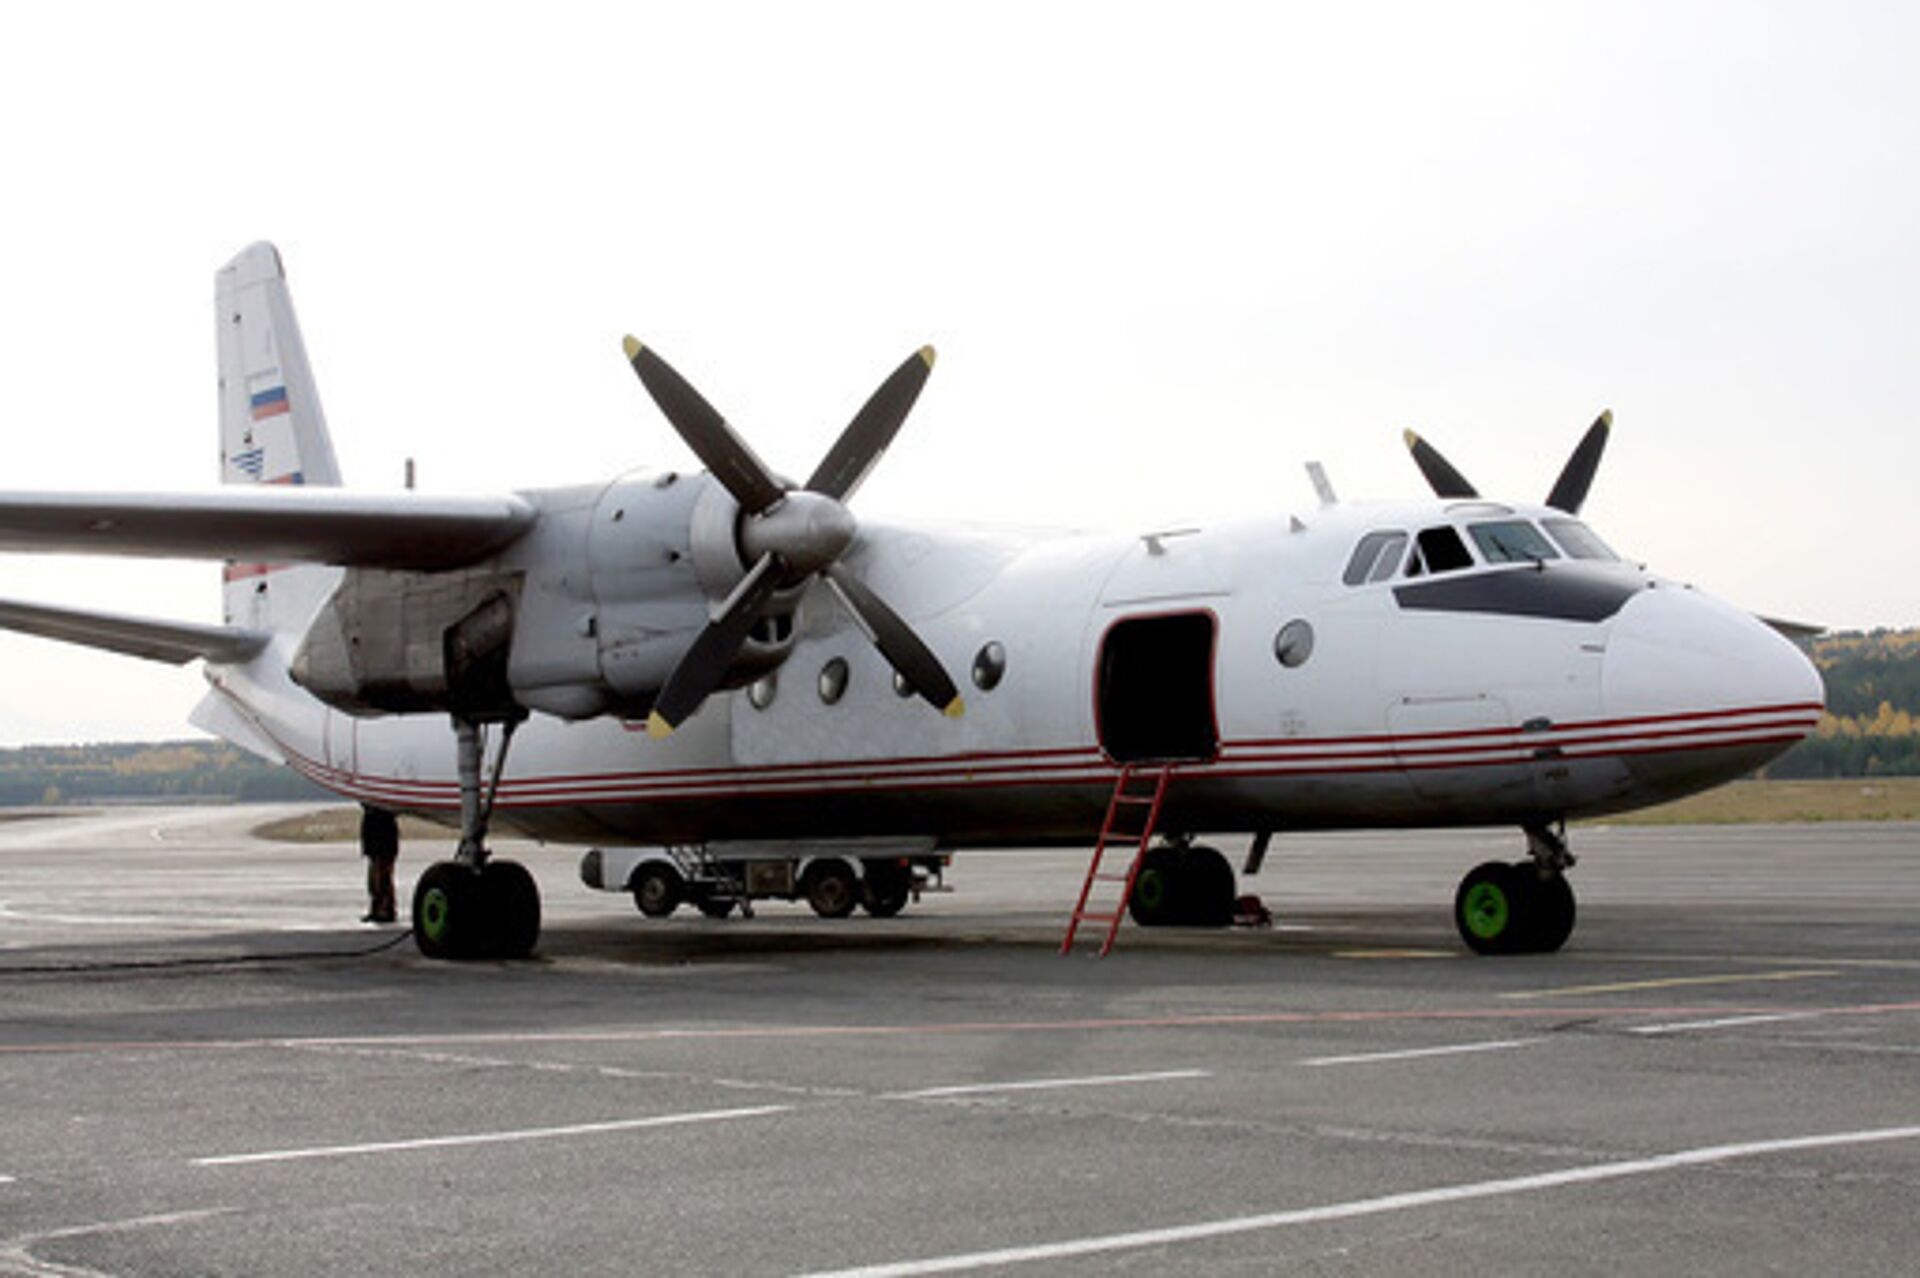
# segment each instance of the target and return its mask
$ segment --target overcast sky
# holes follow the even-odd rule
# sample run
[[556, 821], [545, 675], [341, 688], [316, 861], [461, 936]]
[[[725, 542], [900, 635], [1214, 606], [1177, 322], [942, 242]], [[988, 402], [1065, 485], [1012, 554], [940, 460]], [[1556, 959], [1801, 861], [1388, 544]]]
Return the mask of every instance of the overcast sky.
[[[45, 5], [8, 17], [0, 46], [2, 487], [29, 489], [202, 488], [216, 478], [212, 272], [253, 239], [280, 245], [347, 482], [394, 488], [411, 454], [428, 490], [490, 490], [597, 479], [638, 464], [690, 464], [619, 355], [628, 330], [661, 349], [784, 471], [804, 475], [873, 386], [915, 346], [931, 340], [942, 360], [906, 431], [855, 502], [859, 514], [1114, 527], [1312, 506], [1302, 463], [1323, 460], [1343, 498], [1396, 498], [1425, 491], [1399, 433], [1419, 428], [1486, 493], [1540, 499], [1587, 422], [1610, 405], [1617, 430], [1586, 514], [1620, 550], [1757, 611], [1843, 627], [1920, 623], [1915, 504], [1920, 275], [1920, 9], [1905, 4], [1626, 4], [1587, 5], [468, 5], [444, 22], [396, 5]], [[0, 743], [183, 736], [199, 675], [10, 635], [0, 638]], [[5, 559], [0, 596], [216, 620], [216, 567], [17, 557]]]

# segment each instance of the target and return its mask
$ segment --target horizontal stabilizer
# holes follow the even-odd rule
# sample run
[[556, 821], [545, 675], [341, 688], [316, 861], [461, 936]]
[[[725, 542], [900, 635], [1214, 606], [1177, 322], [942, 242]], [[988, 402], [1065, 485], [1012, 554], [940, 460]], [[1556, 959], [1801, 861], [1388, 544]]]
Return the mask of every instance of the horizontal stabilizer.
[[0, 628], [181, 666], [200, 657], [217, 664], [245, 661], [266, 645], [268, 634], [243, 628], [154, 620], [115, 614], [0, 600]]
[[306, 563], [434, 571], [483, 560], [520, 537], [538, 517], [534, 508], [516, 495], [472, 497], [353, 493], [338, 490], [238, 487], [215, 492], [166, 494], [0, 493], [0, 550], [13, 551]]
[[1829, 628], [1825, 626], [1759, 615], [1758, 619], [1784, 637], [1795, 643], [1806, 643], [1827, 633]]

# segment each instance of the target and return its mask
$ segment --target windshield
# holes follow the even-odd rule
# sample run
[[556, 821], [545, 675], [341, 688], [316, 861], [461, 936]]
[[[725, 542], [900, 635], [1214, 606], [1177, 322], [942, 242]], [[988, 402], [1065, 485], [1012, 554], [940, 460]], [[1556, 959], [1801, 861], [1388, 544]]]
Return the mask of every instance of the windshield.
[[1543, 521], [1543, 525], [1555, 542], [1572, 558], [1607, 561], [1617, 561], [1619, 557], [1585, 524], [1573, 518], [1550, 518]]
[[1510, 562], [1539, 562], [1560, 557], [1559, 553], [1531, 523], [1524, 520], [1507, 520], [1469, 525], [1469, 531], [1483, 558], [1490, 564]]

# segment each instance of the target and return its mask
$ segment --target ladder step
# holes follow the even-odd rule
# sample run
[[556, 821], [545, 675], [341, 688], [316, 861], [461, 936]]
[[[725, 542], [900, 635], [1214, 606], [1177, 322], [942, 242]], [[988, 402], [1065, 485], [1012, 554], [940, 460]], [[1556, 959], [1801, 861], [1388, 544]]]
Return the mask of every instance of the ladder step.
[[1079, 922], [1106, 923], [1113, 923], [1120, 917], [1116, 914], [1105, 914], [1081, 913], [1074, 916], [1075, 920]]

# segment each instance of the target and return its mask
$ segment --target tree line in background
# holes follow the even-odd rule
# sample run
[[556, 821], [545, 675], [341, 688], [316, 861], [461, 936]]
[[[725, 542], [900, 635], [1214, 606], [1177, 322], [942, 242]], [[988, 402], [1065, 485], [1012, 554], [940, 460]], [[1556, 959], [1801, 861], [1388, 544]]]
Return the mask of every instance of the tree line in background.
[[1810, 650], [1826, 685], [1827, 710], [1815, 734], [1764, 770], [1767, 777], [1781, 779], [1908, 775], [1920, 775], [1920, 629], [1837, 632], [1814, 640]]
[[[160, 743], [30, 747], [0, 751], [0, 806], [83, 804], [145, 800], [167, 802], [313, 801], [333, 797], [286, 767], [266, 763], [226, 743], [210, 740], [184, 740]], [[1810, 650], [1825, 679], [1828, 710], [1815, 734], [1764, 770], [1774, 779], [1920, 775], [1920, 629], [1836, 633], [1813, 641]]]
[[108, 744], [73, 746], [36, 746], [0, 751], [0, 806], [84, 804], [146, 800], [163, 803], [304, 800], [327, 797], [326, 792], [286, 767], [267, 763], [228, 744], [211, 740], [187, 740], [148, 744]]

